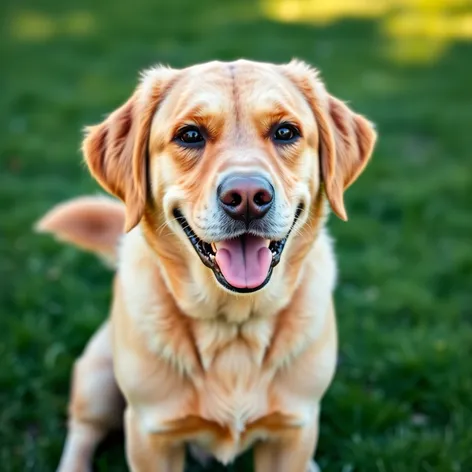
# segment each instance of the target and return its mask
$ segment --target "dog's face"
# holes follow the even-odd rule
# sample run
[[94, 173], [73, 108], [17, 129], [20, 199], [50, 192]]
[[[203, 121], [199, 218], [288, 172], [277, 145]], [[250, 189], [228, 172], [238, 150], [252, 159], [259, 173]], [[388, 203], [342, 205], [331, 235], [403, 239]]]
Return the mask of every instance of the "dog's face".
[[185, 241], [190, 257], [199, 257], [202, 263], [212, 270], [219, 283], [228, 290], [245, 293], [259, 290], [269, 282], [273, 269], [279, 262], [288, 238], [294, 238], [313, 217], [313, 205], [320, 193], [321, 182], [334, 211], [344, 220], [343, 191], [359, 174], [369, 159], [375, 139], [371, 125], [325, 91], [315, 72], [302, 63], [294, 62], [284, 66], [240, 61], [233, 63], [209, 63], [178, 71], [162, 68], [148, 70], [132, 98], [100, 125], [91, 128], [84, 144], [84, 153], [93, 174], [106, 189], [123, 200], [127, 207], [127, 230], [138, 224], [146, 209], [158, 215], [159, 226], [169, 228]]
[[317, 136], [315, 121], [307, 103], [293, 84], [273, 67], [242, 62], [233, 65], [221, 64], [208, 64], [191, 69], [179, 79], [162, 103], [154, 117], [150, 135], [150, 180], [158, 190], [153, 197], [163, 209], [167, 220], [176, 233], [188, 238], [204, 264], [213, 270], [218, 281], [226, 288], [241, 292], [254, 291], [265, 285], [281, 255], [285, 241], [304, 208], [310, 208], [311, 199], [310, 184], [318, 188], [316, 148]]

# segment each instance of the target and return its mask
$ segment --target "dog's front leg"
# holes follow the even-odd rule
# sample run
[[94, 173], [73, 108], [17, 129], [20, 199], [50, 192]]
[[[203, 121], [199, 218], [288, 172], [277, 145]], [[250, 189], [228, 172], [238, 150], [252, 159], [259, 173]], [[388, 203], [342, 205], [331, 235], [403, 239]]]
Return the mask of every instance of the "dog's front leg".
[[318, 433], [318, 418], [312, 424], [300, 429], [292, 429], [282, 433], [277, 439], [269, 440], [257, 443], [254, 450], [255, 472], [312, 472], [318, 470], [316, 465], [312, 460], [313, 455], [316, 448]]
[[132, 472], [184, 472], [185, 458], [185, 445], [173, 443], [171, 439], [161, 434], [153, 433], [149, 433], [144, 430], [132, 408], [128, 407], [125, 414], [126, 444], [126, 453], [129, 467]]
[[92, 459], [96, 447], [109, 430], [121, 427], [124, 402], [115, 380], [113, 370], [110, 324], [108, 320], [92, 337], [82, 355], [75, 363], [69, 409], [69, 422], [67, 439], [57, 472], [88, 472], [92, 470]]

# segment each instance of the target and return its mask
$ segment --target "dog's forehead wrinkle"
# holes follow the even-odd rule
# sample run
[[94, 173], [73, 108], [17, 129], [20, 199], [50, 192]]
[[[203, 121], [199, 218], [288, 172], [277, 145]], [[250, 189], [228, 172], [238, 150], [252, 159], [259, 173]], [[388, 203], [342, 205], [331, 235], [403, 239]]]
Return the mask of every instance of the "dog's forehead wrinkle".
[[236, 143], [253, 141], [248, 135], [248, 128], [247, 126], [254, 114], [264, 113], [268, 114], [275, 113], [293, 113], [294, 103], [288, 90], [281, 82], [282, 77], [276, 77], [280, 74], [274, 72], [268, 65], [256, 63], [242, 62], [238, 61], [229, 65], [232, 79], [232, 89], [234, 113], [236, 121]]
[[200, 90], [196, 91], [191, 89], [179, 95], [175, 108], [178, 112], [176, 116], [176, 120], [181, 120], [186, 118], [190, 119], [195, 118], [210, 118], [214, 115], [217, 115], [229, 111], [223, 92], [215, 88], [212, 90]]
[[231, 83], [232, 85], [231, 90], [232, 95], [231, 99], [234, 116], [235, 125], [234, 142], [241, 143], [244, 139], [242, 131], [241, 121], [240, 98], [239, 88], [236, 77], [236, 65], [233, 63], [228, 66], [231, 78]]

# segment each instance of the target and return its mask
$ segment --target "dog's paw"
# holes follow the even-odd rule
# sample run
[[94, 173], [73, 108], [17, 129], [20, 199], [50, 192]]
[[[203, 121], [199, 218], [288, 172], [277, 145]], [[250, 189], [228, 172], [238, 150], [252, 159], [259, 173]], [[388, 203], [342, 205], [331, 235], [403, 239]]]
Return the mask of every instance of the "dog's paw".
[[315, 461], [311, 461], [311, 462], [307, 471], [308, 472], [321, 472], [321, 470]]

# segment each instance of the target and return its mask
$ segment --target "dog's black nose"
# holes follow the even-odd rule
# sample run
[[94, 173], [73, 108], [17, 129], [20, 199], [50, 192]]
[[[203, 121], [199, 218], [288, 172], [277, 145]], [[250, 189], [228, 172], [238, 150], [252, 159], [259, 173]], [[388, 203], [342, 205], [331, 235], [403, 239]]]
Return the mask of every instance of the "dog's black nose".
[[234, 219], [245, 221], [247, 227], [252, 220], [262, 218], [268, 211], [272, 205], [274, 198], [274, 189], [270, 182], [265, 178], [261, 176], [240, 175], [227, 176], [219, 186], [217, 192], [220, 205], [229, 216]]

